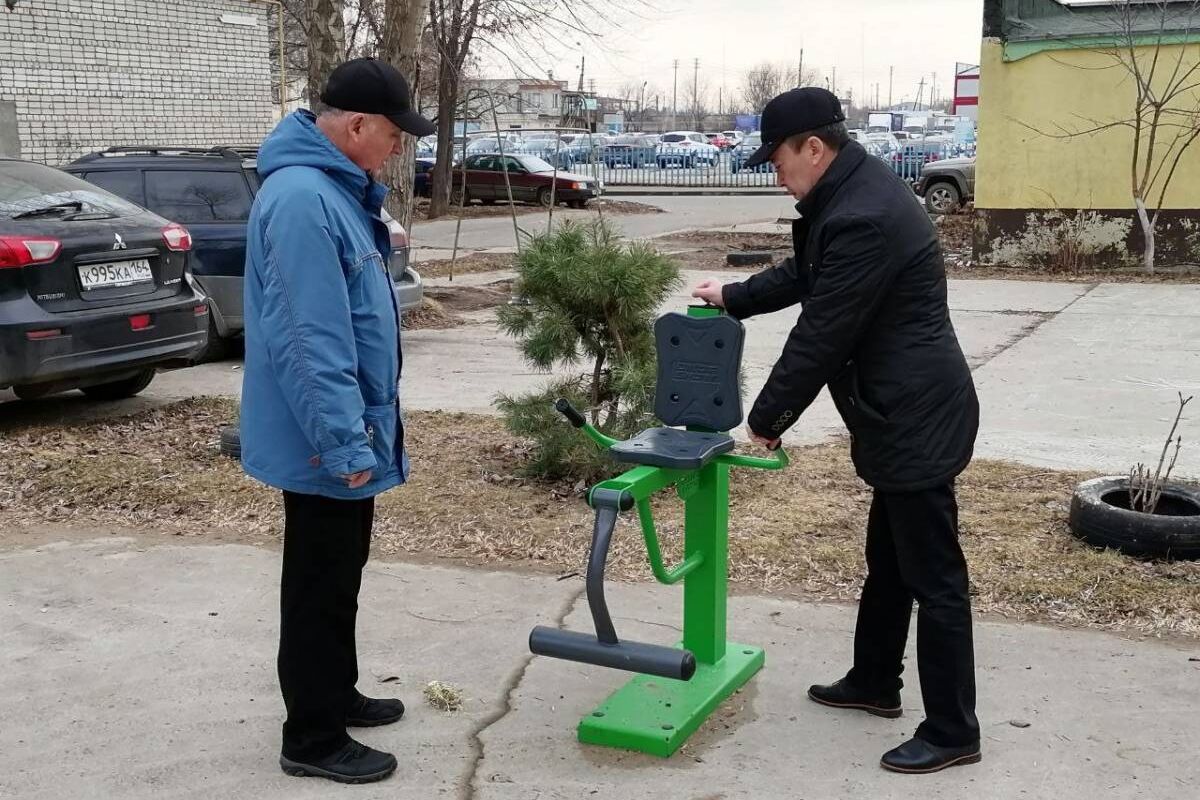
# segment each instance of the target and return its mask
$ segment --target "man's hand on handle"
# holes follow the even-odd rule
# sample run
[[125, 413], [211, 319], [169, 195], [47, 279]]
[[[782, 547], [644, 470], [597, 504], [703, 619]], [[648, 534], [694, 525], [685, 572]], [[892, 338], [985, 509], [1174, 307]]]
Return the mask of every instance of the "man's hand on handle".
[[712, 279], [708, 279], [695, 286], [692, 291], [692, 296], [703, 300], [713, 305], [724, 308], [723, 293], [723, 284], [718, 281]]
[[363, 471], [343, 476], [347, 483], [349, 489], [358, 489], [365, 485], [371, 480], [372, 474], [372, 470], [365, 470]]
[[747, 426], [747, 432], [752, 442], [759, 444], [771, 451], [777, 450], [781, 443], [780, 438], [770, 439], [759, 435]]

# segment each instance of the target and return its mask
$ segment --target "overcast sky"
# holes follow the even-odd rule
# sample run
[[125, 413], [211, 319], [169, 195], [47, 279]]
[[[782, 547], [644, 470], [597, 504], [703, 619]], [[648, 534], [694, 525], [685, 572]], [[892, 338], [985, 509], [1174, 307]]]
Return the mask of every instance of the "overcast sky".
[[[983, 0], [656, 0], [662, 10], [642, 10], [643, 19], [629, 18], [623, 30], [606, 30], [600, 44], [581, 40], [587, 60], [585, 82], [595, 78], [597, 92], [615, 93], [623, 83], [649, 81], [648, 96], [657, 88], [663, 94], [662, 105], [670, 105], [673, 59], [679, 59], [679, 103], [691, 85], [695, 59], [700, 58], [700, 79], [711, 84], [715, 104], [717, 87], [724, 85], [726, 96], [736, 95], [746, 70], [763, 60], [796, 65], [803, 47], [805, 71], [814, 67], [830, 78], [835, 67], [840, 95], [851, 89], [857, 101], [864, 89], [873, 101], [878, 82], [882, 101], [886, 101], [890, 66], [895, 66], [894, 100], [915, 98], [920, 79], [926, 79], [926, 101], [933, 73], [937, 73], [940, 96], [949, 95], [956, 62], [979, 63]], [[579, 52], [572, 41], [565, 41], [561, 50], [548, 56], [542, 65], [553, 69], [556, 78], [570, 80], [573, 89], [579, 77]], [[488, 73], [512, 72], [492, 63]]]

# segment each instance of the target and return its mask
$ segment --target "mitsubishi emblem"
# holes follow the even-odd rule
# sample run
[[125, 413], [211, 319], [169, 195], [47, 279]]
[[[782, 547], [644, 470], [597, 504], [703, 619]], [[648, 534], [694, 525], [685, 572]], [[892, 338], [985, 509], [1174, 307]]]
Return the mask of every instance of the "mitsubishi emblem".
[[115, 242], [112, 248], [114, 250], [124, 250], [128, 249], [126, 244], [122, 237], [119, 233], [114, 233]]

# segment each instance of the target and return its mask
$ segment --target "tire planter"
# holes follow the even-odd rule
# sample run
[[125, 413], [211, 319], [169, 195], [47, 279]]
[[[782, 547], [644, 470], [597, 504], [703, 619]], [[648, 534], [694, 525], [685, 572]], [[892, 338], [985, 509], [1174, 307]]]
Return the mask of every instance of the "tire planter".
[[775, 262], [780, 254], [774, 252], [754, 251], [747, 251], [743, 252], [731, 252], [727, 254], [726, 259], [728, 265], [733, 266], [745, 266], [770, 265]]
[[1083, 541], [1094, 546], [1114, 549], [1131, 556], [1149, 558], [1200, 559], [1200, 489], [1178, 484], [1166, 484], [1155, 515], [1130, 510], [1129, 481], [1128, 477], [1103, 477], [1084, 482], [1077, 487], [1071, 506], [1069, 523], [1072, 533]]
[[240, 433], [238, 426], [234, 425], [222, 428], [220, 435], [220, 453], [235, 459], [240, 460], [241, 456]]

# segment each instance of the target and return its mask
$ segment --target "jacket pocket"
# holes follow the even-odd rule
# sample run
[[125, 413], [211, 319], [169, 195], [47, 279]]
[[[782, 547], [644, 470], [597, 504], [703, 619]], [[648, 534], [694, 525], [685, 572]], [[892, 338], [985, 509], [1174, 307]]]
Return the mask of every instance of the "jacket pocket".
[[858, 417], [869, 424], [880, 425], [885, 425], [889, 422], [887, 416], [863, 398], [857, 365], [851, 361], [848, 366], [849, 374], [849, 394], [848, 401]]
[[399, 425], [398, 406], [394, 403], [383, 405], [365, 407], [363, 418], [367, 437], [378, 466], [373, 477], [381, 477], [397, 469], [398, 448], [397, 444]]

